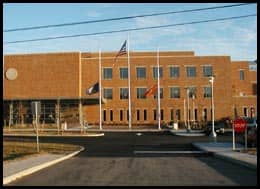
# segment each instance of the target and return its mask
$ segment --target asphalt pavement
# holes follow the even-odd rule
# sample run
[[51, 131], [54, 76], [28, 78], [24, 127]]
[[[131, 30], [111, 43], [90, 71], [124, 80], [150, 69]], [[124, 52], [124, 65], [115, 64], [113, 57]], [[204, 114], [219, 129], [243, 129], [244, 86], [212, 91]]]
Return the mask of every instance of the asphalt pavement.
[[[46, 154], [32, 156], [18, 161], [3, 162], [3, 185], [7, 184], [17, 179], [35, 172], [62, 161], [74, 156], [84, 150], [84, 147], [80, 151], [74, 152], [68, 155]], [[234, 163], [242, 165], [255, 170], [257, 169], [257, 155], [253, 155], [246, 153], [239, 152], [239, 150], [245, 147], [240, 144], [235, 144], [236, 149], [234, 151], [232, 142], [193, 142], [193, 146], [203, 151], [212, 153], [216, 157], [221, 158]], [[187, 136], [194, 137], [194, 132], [190, 135], [185, 135]], [[178, 132], [181, 133], [181, 131]], [[196, 132], [199, 133], [201, 132]]]

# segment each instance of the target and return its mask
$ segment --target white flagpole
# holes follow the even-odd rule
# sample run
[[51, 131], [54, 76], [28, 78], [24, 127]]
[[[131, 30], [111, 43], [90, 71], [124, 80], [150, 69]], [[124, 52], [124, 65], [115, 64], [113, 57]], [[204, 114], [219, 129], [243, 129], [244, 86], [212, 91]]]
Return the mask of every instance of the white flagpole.
[[129, 34], [128, 35], [127, 50], [128, 51], [127, 56], [128, 54], [128, 102], [129, 108], [128, 107], [129, 111], [128, 109], [129, 121], [129, 129], [131, 129], [131, 97], [130, 82], [130, 58], [129, 49], [130, 45]]
[[158, 115], [157, 113], [158, 117], [158, 128], [160, 131], [161, 127], [160, 123], [161, 119], [160, 100], [160, 80], [159, 65], [159, 46], [157, 49], [157, 91], [158, 107]]
[[185, 106], [186, 108], [185, 103], [185, 97], [184, 100], [184, 112], [183, 110], [184, 114], [184, 121], [185, 127], [187, 127], [186, 118], [186, 110]]
[[101, 105], [102, 93], [101, 78], [101, 47], [99, 50], [99, 127], [101, 131], [102, 129], [102, 118]]

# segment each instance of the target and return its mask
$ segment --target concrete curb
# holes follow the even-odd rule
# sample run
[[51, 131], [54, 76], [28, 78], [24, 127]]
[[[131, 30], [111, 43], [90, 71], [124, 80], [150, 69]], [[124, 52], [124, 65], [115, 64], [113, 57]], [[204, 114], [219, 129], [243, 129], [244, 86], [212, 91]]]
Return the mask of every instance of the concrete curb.
[[103, 132], [164, 132], [168, 130], [166, 130], [160, 129], [162, 130], [154, 129], [133, 129], [129, 130], [117, 129], [107, 129], [105, 130], [105, 129], [101, 131]]
[[[39, 135], [39, 137], [45, 136], [50, 137], [95, 137], [104, 136], [104, 133], [101, 133], [97, 134], [85, 134], [81, 135], [77, 134], [73, 135], [75, 134], [67, 135]], [[35, 134], [3, 134], [3, 136], [35, 136]]]
[[77, 151], [65, 156], [52, 161], [41, 164], [28, 169], [24, 170], [20, 172], [7, 177], [4, 177], [3, 180], [3, 185], [7, 184], [17, 179], [18, 178], [22, 178], [20, 177], [26, 176], [33, 173], [50, 166], [60, 162], [69, 158], [76, 155], [82, 151], [86, 149], [85, 148], [81, 146], [81, 149]]
[[215, 152], [216, 153], [213, 153], [214, 156], [220, 159], [223, 159], [228, 161], [232, 163], [234, 163], [245, 166], [245, 167], [255, 170], [257, 170], [257, 165], [252, 164], [247, 162], [232, 158], [233, 157], [229, 157]]
[[229, 162], [245, 166], [245, 167], [250, 168], [254, 170], [258, 169], [257, 168], [257, 165], [256, 165], [243, 161], [227, 156], [217, 152], [205, 150], [204, 148], [199, 147], [199, 146], [194, 144], [193, 142], [192, 145], [200, 150], [208, 152], [212, 154], [217, 158], [229, 161]]
[[193, 137], [200, 136], [204, 136], [207, 134], [200, 132], [194, 132], [188, 133], [185, 131], [176, 131], [178, 132], [170, 130], [170, 134], [171, 133], [174, 135], [178, 136]]

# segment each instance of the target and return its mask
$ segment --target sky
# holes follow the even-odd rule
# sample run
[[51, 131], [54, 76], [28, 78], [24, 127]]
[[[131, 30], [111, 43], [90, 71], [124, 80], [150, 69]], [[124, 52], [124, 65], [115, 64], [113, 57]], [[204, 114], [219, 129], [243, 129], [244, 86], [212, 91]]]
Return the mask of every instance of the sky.
[[[232, 60], [240, 60], [253, 61], [257, 59], [257, 16], [225, 21], [197, 24], [135, 31], [88, 36], [22, 43], [16, 43], [6, 44], [6, 42], [39, 38], [81, 34], [97, 32], [163, 25], [183, 23], [228, 17], [238, 16], [257, 13], [257, 3], [243, 6], [195, 12], [182, 13], [149, 17], [136, 18], [132, 19], [104, 22], [53, 28], [47, 28], [43, 29], [11, 32], [3, 32], [3, 54], [19, 54], [34, 53], [79, 51], [84, 52], [97, 52], [100, 47], [102, 51], [118, 51], [129, 34], [129, 46], [131, 51], [156, 51], [158, 46], [161, 51], [194, 51], [196, 56], [223, 56], [221, 55], [230, 56]], [[222, 3], [6, 3], [3, 7], [3, 30], [26, 27], [57, 24], [86, 21], [112, 18], [183, 10], [209, 7], [227, 5]]]

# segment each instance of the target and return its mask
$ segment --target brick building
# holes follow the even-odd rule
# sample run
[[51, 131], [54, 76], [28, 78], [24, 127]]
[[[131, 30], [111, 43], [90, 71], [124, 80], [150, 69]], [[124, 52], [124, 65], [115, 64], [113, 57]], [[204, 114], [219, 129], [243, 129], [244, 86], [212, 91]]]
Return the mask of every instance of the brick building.
[[[99, 58], [98, 53], [70, 52], [66, 53], [25, 54], [17, 55], [4, 55], [4, 64], [3, 94], [4, 106], [4, 125], [32, 123], [30, 102], [36, 100], [41, 102], [41, 121], [58, 124], [62, 121], [79, 124], [85, 120], [89, 123], [98, 124], [99, 120], [99, 94], [86, 95], [86, 90], [97, 82], [99, 78], [99, 70], [98, 66]], [[230, 56], [196, 56], [192, 51], [176, 52], [169, 52], [160, 52], [160, 64], [161, 118], [162, 122], [177, 121], [185, 121], [189, 116], [189, 120], [201, 122], [211, 120], [211, 85], [208, 76], [214, 74], [214, 94], [215, 120], [226, 117], [245, 116], [257, 116], [257, 76], [256, 71], [249, 70], [248, 61], [231, 61]], [[127, 55], [120, 56], [114, 63], [116, 52], [103, 52], [102, 57], [102, 116], [103, 124], [128, 125], [128, 92]], [[132, 124], [142, 125], [147, 124], [156, 124], [157, 97], [152, 96], [144, 97], [144, 92], [157, 82], [157, 52], [130, 52], [131, 92], [131, 104]], [[189, 100], [186, 95], [189, 88]], [[187, 105], [189, 101], [189, 115]]]

